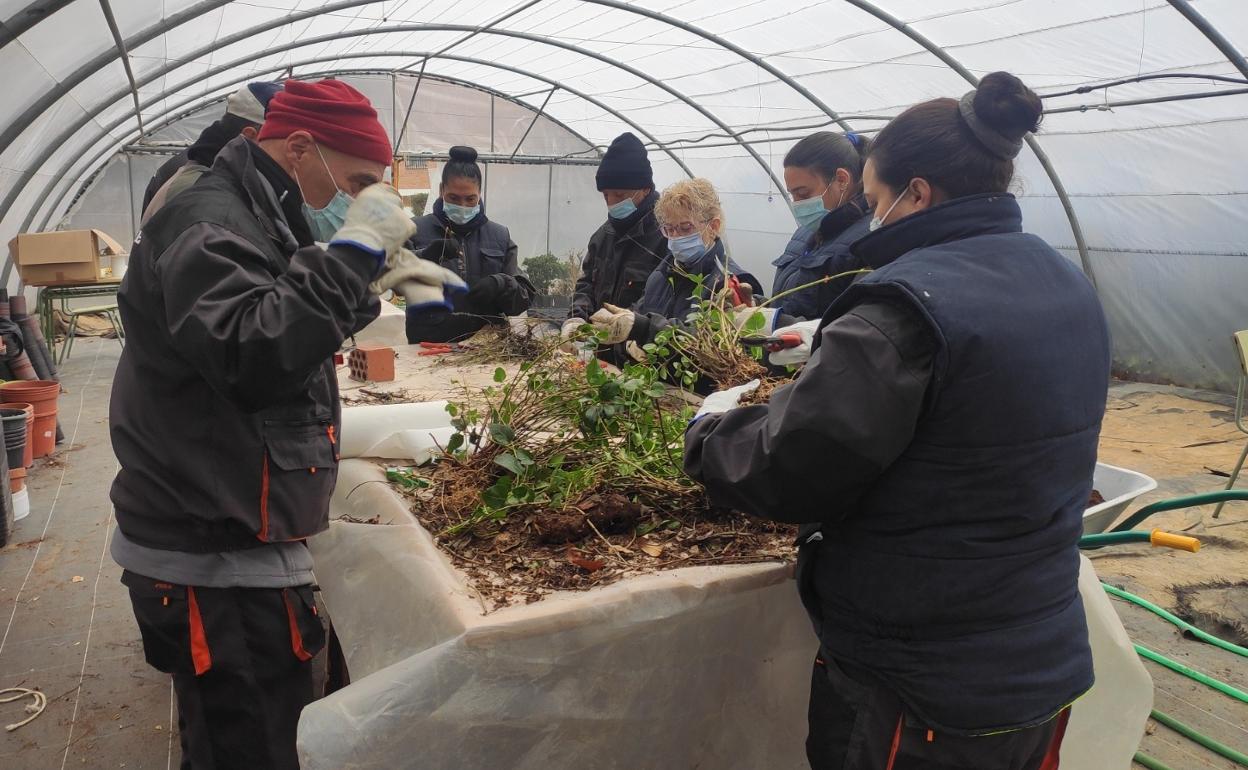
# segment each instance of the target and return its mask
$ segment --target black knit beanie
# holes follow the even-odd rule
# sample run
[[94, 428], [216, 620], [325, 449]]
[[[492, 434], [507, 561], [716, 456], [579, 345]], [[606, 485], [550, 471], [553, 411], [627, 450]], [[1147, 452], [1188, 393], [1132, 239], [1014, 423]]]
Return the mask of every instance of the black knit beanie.
[[625, 190], [654, 189], [652, 168], [644, 145], [633, 133], [626, 132], [613, 141], [603, 157], [596, 175], [597, 190], [601, 191], [609, 189]]

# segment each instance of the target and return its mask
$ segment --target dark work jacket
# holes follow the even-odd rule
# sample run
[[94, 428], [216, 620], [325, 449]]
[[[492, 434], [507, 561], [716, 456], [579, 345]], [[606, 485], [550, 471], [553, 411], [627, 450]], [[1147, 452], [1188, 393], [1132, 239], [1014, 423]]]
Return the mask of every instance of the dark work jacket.
[[520, 315], [530, 308], [536, 292], [518, 265], [518, 246], [511, 240], [508, 228], [487, 218], [484, 209], [465, 226], [451, 222], [444, 212], [441, 198], [434, 201], [433, 213], [415, 219], [418, 231], [408, 242], [408, 248], [420, 255], [436, 240], [453, 240], [460, 246], [460, 254], [452, 255], [444, 251], [438, 263], [462, 277], [471, 289], [467, 292], [456, 292], [450, 295], [451, 313], [443, 309], [408, 309], [405, 329], [409, 343], [458, 341], [469, 337], [488, 323], [501, 323], [505, 316]]
[[167, 160], [159, 167], [145, 189], [141, 211], [146, 211], [155, 195], [174, 175], [180, 168], [189, 162], [189, 149], [183, 150]]
[[[642, 345], [652, 341], [657, 334], [672, 323], [683, 323], [686, 317], [694, 308], [696, 302], [708, 298], [720, 290], [724, 281], [722, 264], [726, 259], [728, 270], [742, 282], [758, 287], [757, 279], [749, 273], [742, 272], [737, 264], [726, 256], [722, 240], [717, 239], [714, 245], [694, 264], [675, 266], [673, 256], [669, 255], [647, 278], [643, 295], [633, 309], [636, 314], [634, 325], [630, 333], [630, 339]], [[702, 276], [701, 292], [697, 292], [695, 282], [691, 276]]]
[[338, 465], [336, 441], [340, 412], [333, 356], [344, 340], [376, 317], [380, 305], [367, 289], [379, 266], [374, 256], [350, 247], [321, 248], [313, 244], [295, 184], [258, 146], [239, 136], [221, 151], [211, 171], [155, 214], [136, 238], [118, 300], [128, 339], [115, 375], [110, 412], [111, 441], [121, 467], [111, 491], [119, 527], [128, 539], [146, 547], [179, 551], [218, 552], [305, 538], [324, 529]]
[[[471, 287], [485, 277], [499, 273], [515, 277], [522, 274], [518, 261], [518, 247], [511, 239], [508, 228], [487, 218], [484, 209], [466, 225], [455, 224], [445, 216], [441, 198], [435, 200], [433, 213], [414, 219], [418, 231], [408, 242], [408, 248], [418, 254], [435, 241], [453, 239], [461, 246], [462, 258], [448, 258], [442, 262], [442, 266], [455, 272]], [[510, 304], [514, 312], [507, 314], [516, 315], [531, 307], [533, 292], [523, 286]], [[456, 312], [469, 312], [466, 294], [460, 293], [452, 298]]]
[[[869, 232], [869, 225], [872, 218], [864, 199], [860, 196], [825, 215], [816, 226], [799, 228], [781, 256], [772, 263], [776, 268], [772, 297], [820, 279], [861, 268], [861, 263], [850, 251], [851, 245]], [[847, 276], [782, 297], [774, 305], [786, 315], [806, 319], [820, 319], [829, 306], [854, 281], [854, 276]]]
[[661, 233], [653, 210], [660, 194], [652, 192], [631, 216], [623, 220], [608, 219], [590, 238], [578, 280], [575, 287], [570, 316], [586, 319], [606, 303], [625, 308], [633, 306], [642, 296], [649, 276], [669, 255], [666, 238]]
[[[895, 690], [923, 724], [939, 731], [976, 734], [1043, 723], [1088, 689], [1094, 680], [1084, 613], [1077, 587], [1082, 514], [1090, 491], [1109, 374], [1109, 346], [1105, 320], [1092, 287], [1074, 266], [1036, 236], [1022, 233], [1019, 206], [1008, 194], [961, 198], [899, 221], [859, 241], [853, 250], [874, 271], [851, 286], [825, 315], [810, 362], [794, 384], [778, 390], [771, 403], [695, 422], [686, 438], [686, 467], [705, 482], [713, 500], [776, 519], [823, 525], [823, 541], [804, 547], [799, 580], [826, 654], [863, 668]], [[910, 346], [916, 322], [925, 329], [934, 351], [909, 353], [875, 345], [877, 360], [854, 360], [855, 337], [838, 336], [840, 329], [874, 330]], [[824, 390], [808, 386], [847, 380], [852, 388]], [[903, 385], [924, 376], [920, 392]]]

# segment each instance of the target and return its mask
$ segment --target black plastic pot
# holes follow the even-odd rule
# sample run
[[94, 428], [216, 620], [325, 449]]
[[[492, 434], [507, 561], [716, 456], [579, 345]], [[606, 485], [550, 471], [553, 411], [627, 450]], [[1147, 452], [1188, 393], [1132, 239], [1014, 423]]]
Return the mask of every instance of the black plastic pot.
[[0, 408], [0, 423], [3, 429], [4, 446], [9, 468], [23, 468], [23, 457], [27, 435], [26, 410], [18, 409]]

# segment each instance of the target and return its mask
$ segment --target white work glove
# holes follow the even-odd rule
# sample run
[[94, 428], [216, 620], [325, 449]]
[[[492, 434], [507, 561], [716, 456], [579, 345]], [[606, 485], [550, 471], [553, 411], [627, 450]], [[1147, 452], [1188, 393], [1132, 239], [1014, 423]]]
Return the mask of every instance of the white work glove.
[[609, 303], [604, 303], [603, 307], [592, 315], [588, 321], [597, 329], [606, 333], [606, 337], [603, 341], [607, 344], [615, 344], [627, 340], [635, 322], [635, 315], [632, 311], [618, 307]]
[[755, 315], [761, 315], [763, 319], [762, 325], [749, 334], [765, 335], [771, 335], [774, 326], [779, 313], [778, 309], [766, 307], [762, 308], [740, 306], [732, 311], [732, 318], [734, 326], [739, 330], [744, 331], [746, 325]]
[[560, 329], [560, 336], [563, 341], [559, 348], [562, 351], [571, 354], [576, 354], [585, 341], [577, 339], [577, 333], [580, 328], [588, 322], [578, 317], [573, 317], [565, 320]]
[[370, 290], [379, 295], [390, 289], [404, 296], [409, 308], [440, 306], [450, 308], [451, 304], [447, 296], [448, 292], [467, 292], [467, 284], [454, 272], [428, 260], [419, 257], [405, 248], [400, 248], [387, 258], [385, 264], [386, 271], [370, 285]]
[[780, 336], [784, 334], [798, 334], [802, 340], [801, 344], [793, 348], [785, 349], [768, 354], [770, 363], [776, 366], [791, 366], [805, 363], [811, 355], [811, 346], [814, 335], [820, 323], [819, 319], [801, 322], [774, 330], [770, 335], [775, 336]]
[[695, 421], [709, 414], [720, 414], [738, 407], [742, 397], [758, 389], [761, 383], [759, 379], [755, 379], [745, 384], [712, 393], [706, 396], [693, 419]]
[[350, 245], [371, 253], [380, 260], [391, 257], [416, 231], [416, 225], [405, 212], [398, 192], [388, 185], [379, 183], [368, 186], [356, 197], [346, 212], [343, 226], [336, 232], [330, 242], [331, 245]]

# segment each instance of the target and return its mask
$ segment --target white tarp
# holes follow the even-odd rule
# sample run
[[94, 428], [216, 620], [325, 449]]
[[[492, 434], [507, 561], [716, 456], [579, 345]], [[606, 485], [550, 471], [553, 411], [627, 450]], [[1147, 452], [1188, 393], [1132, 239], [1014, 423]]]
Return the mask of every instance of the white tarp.
[[[805, 694], [816, 643], [784, 564], [689, 568], [629, 580], [589, 592], [563, 594], [487, 614], [424, 530], [409, 522], [389, 526], [340, 523], [311, 541], [318, 581], [344, 650], [353, 684], [305, 708], [298, 731], [301, 766], [307, 770], [420, 767], [525, 768], [767, 768], [799, 770], [804, 767]], [[368, 472], [345, 472], [342, 489], [357, 488], [349, 502], [335, 502], [335, 512], [406, 517], [407, 513], [373, 505], [384, 485], [366, 484]]]
[[[318, 582], [345, 656], [353, 684], [305, 708], [299, 730], [299, 754], [304, 770], [421, 767], [463, 767], [526, 770], [554, 768], [803, 768], [807, 690], [817, 642], [791, 580], [792, 566], [778, 563], [681, 569], [636, 577], [586, 592], [557, 592], [532, 605], [515, 605], [487, 614], [484, 605], [385, 480], [379, 464], [351, 456], [409, 433], [427, 431], [440, 417], [432, 404], [356, 407], [344, 423], [343, 460], [331, 510], [333, 516], [380, 520], [379, 525], [337, 521], [310, 541]], [[1152, 684], [1086, 558], [1082, 560], [1080, 587], [1088, 613], [1098, 684], [1074, 707], [1062, 767], [1083, 770], [1128, 769], [1152, 704]], [[403, 384], [437, 375], [427, 361], [404, 366]]]

